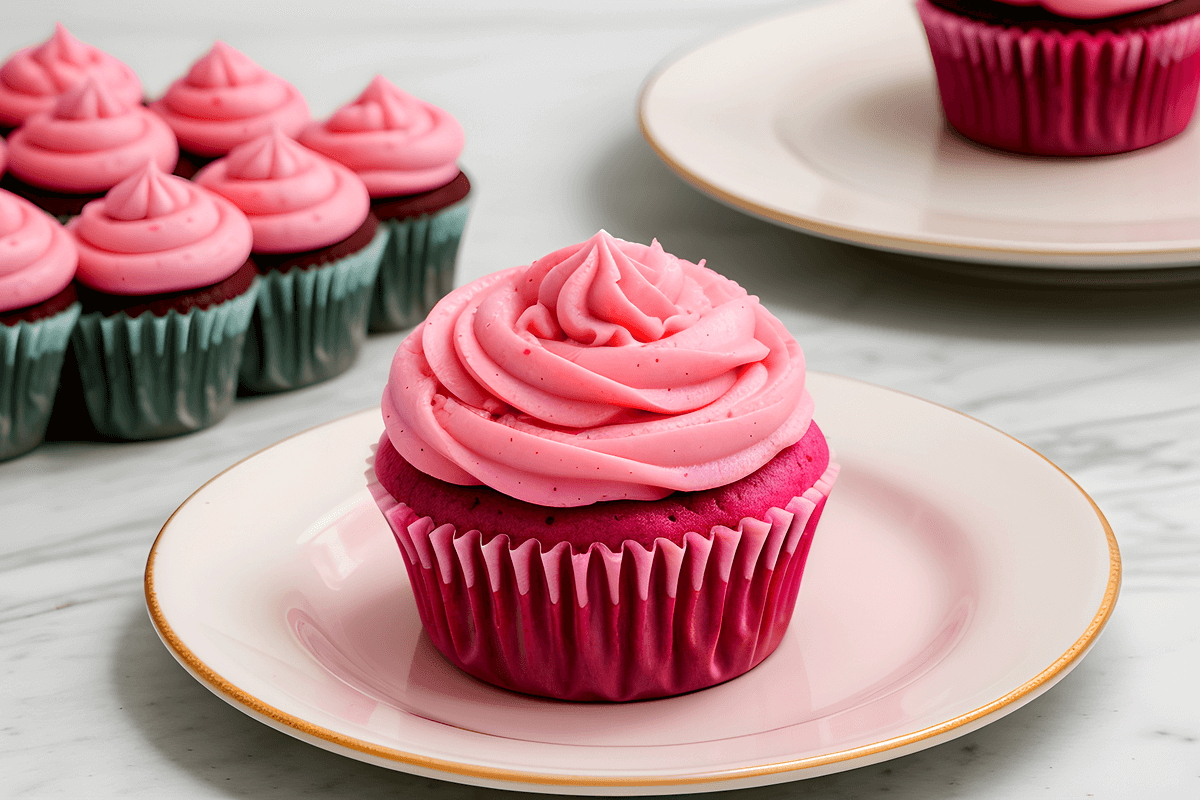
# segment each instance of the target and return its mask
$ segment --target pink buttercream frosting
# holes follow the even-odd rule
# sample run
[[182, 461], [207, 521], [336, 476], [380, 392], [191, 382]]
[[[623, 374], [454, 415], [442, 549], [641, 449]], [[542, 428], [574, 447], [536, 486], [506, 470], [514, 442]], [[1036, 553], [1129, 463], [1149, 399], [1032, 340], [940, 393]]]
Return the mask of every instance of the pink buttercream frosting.
[[264, 69], [243, 54], [218, 40], [209, 51], [193, 64], [185, 76], [171, 84], [163, 98], [150, 105], [173, 129], [183, 149], [201, 156], [222, 156], [236, 146], [269, 132], [277, 126], [290, 136], [296, 136], [310, 119], [308, 104], [293, 85]]
[[1008, 5], [1021, 6], [1039, 5], [1052, 13], [1061, 16], [1079, 19], [1095, 19], [1122, 15], [1167, 4], [1170, 0], [998, 0]]
[[27, 183], [60, 192], [78, 194], [106, 191], [153, 159], [162, 171], [172, 171], [178, 158], [178, 149], [174, 134], [160, 118], [140, 105], [132, 104], [116, 95], [94, 76], [89, 76], [62, 95], [51, 111], [34, 114], [10, 136], [9, 168], [12, 174]]
[[0, 69], [0, 124], [17, 126], [33, 114], [51, 109], [60, 95], [90, 75], [103, 82], [114, 95], [130, 105], [141, 103], [143, 90], [140, 81], [130, 68], [115, 58], [92, 46], [80, 42], [58, 22], [51, 38], [42, 44], [17, 51]]
[[230, 200], [247, 215], [254, 233], [254, 251], [264, 253], [290, 253], [325, 247], [347, 238], [362, 225], [370, 211], [370, 199], [364, 184], [351, 170], [301, 145], [276, 129], [232, 150], [227, 156], [208, 165], [195, 176], [194, 181]]
[[23, 308], [43, 302], [65, 289], [75, 274], [78, 257], [76, 248], [70, 237], [59, 223], [33, 204], [4, 190], [0, 190], [0, 312]]
[[728, 484], [751, 474], [803, 436], [812, 418], [813, 403], [805, 388], [804, 359], [800, 347], [780, 323], [737, 284], [712, 271], [664, 252], [656, 241], [648, 246], [621, 241], [602, 231], [586, 242], [557, 251], [531, 264], [486, 276], [446, 296], [398, 348], [381, 404], [388, 436], [398, 453], [424, 473], [455, 484], [485, 484], [515, 498], [540, 505], [566, 507], [619, 499], [654, 500], [677, 490], [698, 491]]
[[143, 168], [111, 189], [104, 198], [86, 204], [81, 215], [67, 224], [79, 249], [78, 279], [83, 283], [105, 293], [124, 295], [147, 295], [195, 289], [215, 284], [237, 271], [245, 262], [251, 250], [252, 231], [246, 217], [233, 203], [187, 180], [163, 172], [150, 161]]
[[303, 130], [299, 138], [301, 143], [349, 167], [361, 177], [373, 198], [391, 197], [428, 191], [449, 183], [458, 173], [457, 159], [464, 146], [464, 133], [459, 123], [446, 111], [405, 93], [381, 76], [376, 76], [358, 98], [338, 110], [325, 123], [312, 123]]

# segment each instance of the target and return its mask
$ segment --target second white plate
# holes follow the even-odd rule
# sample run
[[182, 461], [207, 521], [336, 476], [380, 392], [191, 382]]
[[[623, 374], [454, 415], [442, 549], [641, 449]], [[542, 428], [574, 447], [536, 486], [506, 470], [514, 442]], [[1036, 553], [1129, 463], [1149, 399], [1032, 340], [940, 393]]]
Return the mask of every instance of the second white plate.
[[878, 249], [986, 264], [1071, 270], [1178, 270], [1200, 264], [1200, 182], [1183, 176], [1200, 175], [1200, 124], [1166, 143], [1132, 153], [1096, 158], [1037, 158], [1008, 154], [971, 144], [944, 124], [924, 34], [911, 0], [839, 0], [747, 27], [679, 58], [649, 78], [638, 105], [643, 134], [667, 164], [695, 187], [738, 209], [807, 232]]

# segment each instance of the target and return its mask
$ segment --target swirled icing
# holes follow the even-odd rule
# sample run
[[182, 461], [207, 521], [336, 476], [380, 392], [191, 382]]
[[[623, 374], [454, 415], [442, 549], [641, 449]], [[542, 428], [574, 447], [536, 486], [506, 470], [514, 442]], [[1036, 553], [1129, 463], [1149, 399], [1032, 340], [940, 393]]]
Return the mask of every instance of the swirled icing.
[[27, 183], [60, 192], [78, 194], [106, 191], [153, 159], [161, 169], [168, 172], [174, 168], [179, 155], [174, 134], [162, 120], [140, 105], [131, 105], [115, 95], [94, 76], [88, 76], [61, 96], [51, 111], [35, 114], [10, 135], [9, 168], [13, 175]]
[[75, 273], [78, 258], [76, 249], [70, 237], [58, 222], [29, 202], [4, 190], [0, 190], [0, 312], [23, 308], [45, 301], [63, 290], [70, 282]]
[[349, 169], [301, 145], [277, 129], [233, 149], [226, 157], [209, 164], [195, 176], [194, 181], [230, 200], [247, 215], [254, 234], [254, 252], [281, 253], [298, 252], [324, 247], [345, 239], [362, 225], [370, 211], [370, 199], [362, 181]]
[[298, 137], [301, 143], [349, 167], [364, 181], [372, 198], [391, 197], [428, 191], [449, 183], [458, 173], [457, 159], [464, 146], [464, 133], [457, 120], [444, 110], [406, 94], [381, 76], [376, 76], [358, 98], [339, 109], [325, 123], [310, 123]]
[[171, 84], [163, 98], [150, 104], [150, 108], [162, 116], [174, 131], [183, 149], [200, 156], [222, 156], [239, 144], [271, 131], [276, 125], [290, 136], [296, 136], [310, 119], [308, 104], [293, 85], [264, 69], [246, 56], [223, 42], [217, 41], [208, 52], [194, 63], [185, 76]]
[[97, 48], [81, 42], [69, 33], [61, 23], [56, 23], [54, 34], [44, 43], [17, 51], [0, 69], [0, 124], [16, 126], [33, 114], [51, 109], [58, 97], [88, 75], [93, 75], [107, 86], [113, 95], [131, 105], [140, 104], [143, 90], [140, 80], [128, 66]]
[[802, 352], [785, 327], [737, 284], [712, 271], [664, 252], [655, 240], [649, 247], [619, 240], [602, 231], [587, 242], [560, 250], [531, 264], [484, 277], [446, 296], [397, 350], [381, 403], [388, 437], [401, 456], [426, 474], [456, 484], [485, 484], [519, 500], [565, 508], [616, 499], [656, 500], [676, 490], [697, 491], [727, 484], [749, 475], [803, 436], [813, 416]]
[[120, 295], [147, 295], [195, 289], [215, 284], [234, 273], [244, 264], [251, 250], [251, 228], [244, 214], [229, 201], [185, 179], [163, 173], [152, 161], [110, 190], [104, 198], [87, 203], [81, 215], [68, 223], [68, 230], [74, 235], [79, 252], [78, 280], [102, 292]]
[[1005, 4], [1019, 6], [1039, 5], [1053, 14], [1078, 19], [1095, 19], [1122, 15], [1155, 7], [1165, 5], [1172, 0], [999, 0]]

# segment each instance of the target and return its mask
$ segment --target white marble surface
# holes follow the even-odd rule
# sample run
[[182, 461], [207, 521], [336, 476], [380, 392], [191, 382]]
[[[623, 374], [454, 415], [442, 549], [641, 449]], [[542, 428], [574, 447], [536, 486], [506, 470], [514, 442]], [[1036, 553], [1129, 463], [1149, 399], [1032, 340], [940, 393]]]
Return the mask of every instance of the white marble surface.
[[[555, 3], [420, 2], [246, 3], [217, 0], [181, 5], [82, 1], [8, 4], [0, 30], [0, 54], [45, 38], [55, 19], [134, 66], [151, 93], [158, 93], [218, 36], [298, 85], [321, 116], [358, 91], [376, 71], [457, 114], [469, 135], [462, 161], [476, 179], [476, 201], [461, 255], [459, 282], [533, 258], [604, 228], [628, 240], [658, 237], [669, 250], [722, 270], [762, 297], [803, 343], [811, 367], [901, 389], [967, 412], [1022, 439], [1066, 469], [1099, 502], [1117, 534], [1126, 566], [1122, 596], [1103, 638], [1083, 663], [1047, 696], [977, 732], [916, 755], [829, 777], [730, 794], [747, 798], [839, 797], [950, 798], [1200, 796], [1200, 625], [1200, 288], [1086, 290], [1009, 286], [952, 279], [873, 253], [788, 232], [734, 213], [687, 188], [661, 165], [637, 133], [633, 102], [645, 74], [670, 54], [793, 4], [758, 0]], [[333, 382], [290, 394], [242, 401], [222, 424], [194, 436], [142, 445], [58, 441], [0, 467], [0, 791], [4, 797], [489, 797], [500, 793], [406, 776], [330, 754], [263, 727], [219, 700], [190, 678], [160, 645], [144, 612], [141, 578], [148, 547], [170, 512], [209, 476], [286, 435], [375, 403], [400, 334], [372, 337], [356, 367]]]

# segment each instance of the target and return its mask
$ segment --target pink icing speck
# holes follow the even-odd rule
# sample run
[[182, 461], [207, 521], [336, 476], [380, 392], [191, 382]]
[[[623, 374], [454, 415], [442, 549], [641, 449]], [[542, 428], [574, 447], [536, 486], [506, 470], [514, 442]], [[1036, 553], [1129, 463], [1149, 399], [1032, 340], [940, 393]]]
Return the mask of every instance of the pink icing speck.
[[28, 307], [48, 299], [64, 289], [74, 276], [78, 258], [75, 246], [66, 232], [58, 222], [29, 202], [4, 190], [0, 190], [0, 312]]
[[189, 181], [163, 172], [151, 161], [109, 191], [106, 196], [85, 206], [81, 215], [70, 222], [67, 229], [74, 235], [79, 251], [78, 279], [85, 284], [106, 293], [125, 295], [147, 295], [195, 289], [214, 284], [236, 272], [250, 254], [252, 232], [246, 217], [230, 202]]
[[1000, 0], [1000, 2], [1010, 5], [1021, 6], [1039, 5], [1055, 15], [1079, 19], [1095, 19], [1121, 15], [1168, 4], [1169, 0]]

